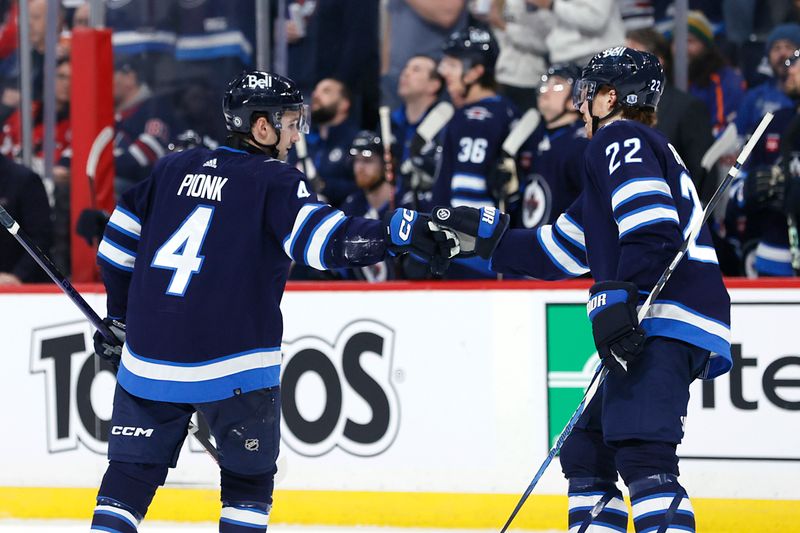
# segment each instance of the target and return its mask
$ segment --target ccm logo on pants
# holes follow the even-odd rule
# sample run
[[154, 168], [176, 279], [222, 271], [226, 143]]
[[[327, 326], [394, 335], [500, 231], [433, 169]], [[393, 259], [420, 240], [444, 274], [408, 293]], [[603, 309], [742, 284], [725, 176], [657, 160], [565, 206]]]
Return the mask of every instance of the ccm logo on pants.
[[123, 426], [113, 426], [111, 429], [111, 434], [114, 435], [132, 436], [135, 437], [143, 436], [147, 438], [151, 437], [153, 433], [154, 429], [145, 429], [137, 427]]

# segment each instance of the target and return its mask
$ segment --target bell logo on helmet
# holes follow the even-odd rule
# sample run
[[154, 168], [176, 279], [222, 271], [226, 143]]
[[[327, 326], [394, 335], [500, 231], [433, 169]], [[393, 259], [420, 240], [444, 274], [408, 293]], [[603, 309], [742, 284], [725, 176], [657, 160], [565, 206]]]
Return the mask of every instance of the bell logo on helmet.
[[271, 78], [267, 77], [266, 78], [253, 74], [247, 74], [245, 82], [245, 86], [251, 89], [265, 89], [271, 87]]
[[603, 57], [618, 56], [623, 55], [627, 48], [623, 46], [618, 46], [620, 47], [615, 47], [609, 48], [603, 51], [602, 54]]

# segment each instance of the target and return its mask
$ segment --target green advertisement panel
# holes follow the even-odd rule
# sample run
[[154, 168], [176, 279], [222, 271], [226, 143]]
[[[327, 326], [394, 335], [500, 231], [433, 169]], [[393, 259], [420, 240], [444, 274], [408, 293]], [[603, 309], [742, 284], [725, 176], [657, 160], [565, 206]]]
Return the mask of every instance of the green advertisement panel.
[[599, 362], [584, 304], [546, 304], [547, 336], [548, 398], [549, 441], [551, 447], [577, 407], [594, 372], [595, 366]]

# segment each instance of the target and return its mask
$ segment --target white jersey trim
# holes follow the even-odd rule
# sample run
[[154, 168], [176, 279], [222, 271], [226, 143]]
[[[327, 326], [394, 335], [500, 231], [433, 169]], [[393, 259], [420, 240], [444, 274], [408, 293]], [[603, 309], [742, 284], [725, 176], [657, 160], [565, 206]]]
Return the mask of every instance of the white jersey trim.
[[309, 266], [318, 270], [326, 270], [323, 259], [327, 241], [330, 236], [338, 226], [340, 222], [344, 221], [345, 217], [344, 213], [337, 210], [327, 216], [314, 230], [310, 237], [305, 259], [305, 263]]
[[487, 189], [486, 186], [486, 181], [481, 177], [472, 175], [460, 174], [453, 174], [451, 182], [451, 190], [467, 190], [477, 192], [485, 193]]
[[227, 506], [222, 506], [221, 518], [254, 526], [267, 527], [269, 520], [269, 514], [261, 512]]
[[679, 225], [679, 218], [676, 209], [666, 206], [661, 205], [635, 211], [622, 217], [618, 221], [618, 229], [620, 238], [633, 231], [642, 227], [663, 221], [672, 221]]
[[136, 376], [152, 380], [159, 380], [191, 383], [216, 379], [251, 370], [280, 366], [281, 362], [281, 353], [279, 348], [248, 352], [228, 358], [207, 363], [200, 363], [189, 365], [171, 364], [142, 359], [133, 354], [126, 343], [122, 350], [121, 364], [129, 371]]
[[614, 191], [611, 198], [612, 210], [616, 210], [621, 205], [637, 197], [651, 195], [657, 195], [666, 196], [672, 198], [671, 191], [666, 181], [661, 178], [636, 178], [626, 182]]
[[553, 236], [553, 229], [551, 225], [546, 225], [541, 227], [537, 230], [542, 244], [551, 260], [561, 269], [573, 276], [580, 276], [590, 271], [579, 263], [562, 248], [555, 240]]
[[323, 207], [323, 204], [313, 204], [309, 203], [304, 205], [297, 213], [291, 233], [284, 239], [283, 245], [285, 253], [293, 260], [295, 260], [291, 252], [298, 235], [303, 228], [310, 217], [315, 211]]
[[131, 253], [115, 243], [104, 237], [98, 248], [98, 255], [115, 265], [125, 270], [133, 270], [135, 263], [135, 255], [132, 255]]
[[566, 214], [561, 214], [556, 221], [555, 224], [568, 238], [571, 242], [585, 251], [585, 238], [584, 231], [578, 225], [568, 218]]
[[140, 222], [134, 219], [129, 215], [118, 208], [116, 208], [113, 212], [109, 220], [109, 223], [126, 232], [138, 239], [141, 234], [141, 226]]

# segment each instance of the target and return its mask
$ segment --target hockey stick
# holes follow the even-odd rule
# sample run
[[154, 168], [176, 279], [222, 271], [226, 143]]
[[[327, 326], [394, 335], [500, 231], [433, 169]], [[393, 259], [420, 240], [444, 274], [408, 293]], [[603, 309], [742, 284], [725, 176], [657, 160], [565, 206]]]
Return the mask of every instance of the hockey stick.
[[[69, 281], [58, 269], [49, 258], [22, 230], [17, 221], [0, 205], [0, 223], [23, 247], [27, 252], [78, 308], [94, 327], [110, 342], [118, 342], [117, 338]], [[215, 447], [205, 435], [200, 434], [196, 425], [190, 421], [188, 430], [198, 441], [214, 460], [218, 462], [218, 455]]]
[[[416, 154], [421, 152], [423, 148], [433, 142], [438, 134], [447, 124], [455, 113], [453, 105], [448, 102], [440, 102], [429, 110], [425, 117], [418, 125], [410, 145], [410, 153]], [[414, 209], [418, 209], [419, 199], [420, 185], [412, 178], [409, 185], [413, 193]], [[400, 171], [404, 174], [411, 174], [414, 170], [414, 165], [411, 161], [410, 157], [401, 164]]]
[[114, 129], [110, 126], [106, 126], [100, 131], [92, 144], [87, 158], [85, 171], [88, 181], [90, 192], [90, 197], [92, 209], [96, 209], [95, 181], [97, 168], [100, 157], [108, 144], [112, 141], [114, 134]]
[[389, 106], [379, 106], [379, 114], [381, 138], [383, 146], [383, 155], [386, 181], [392, 186], [392, 193], [390, 199], [390, 211], [394, 210], [395, 206], [395, 178], [393, 160], [391, 150], [391, 141], [392, 137], [391, 128], [391, 111]]
[[[695, 225], [691, 226], [688, 234], [684, 240], [675, 257], [657, 282], [638, 312], [638, 319], [640, 323], [647, 315], [654, 301], [660, 293], [666, 283], [685, 254], [689, 245], [697, 236], [716, 206], [721, 200], [726, 189], [739, 173], [741, 168], [748, 158], [752, 150], [773, 117], [772, 113], [767, 113], [737, 158], [735, 163], [717, 189]], [[553, 459], [558, 453], [588, 404], [589, 404], [602, 384], [608, 372], [608, 367], [598, 366], [587, 389], [578, 407], [561, 433], [539, 469], [500, 532], [505, 533], [512, 522]]]
[[706, 172], [710, 172], [713, 167], [721, 157], [733, 151], [736, 147], [738, 143], [738, 137], [735, 123], [730, 123], [723, 132], [708, 149], [701, 158], [701, 166]]

